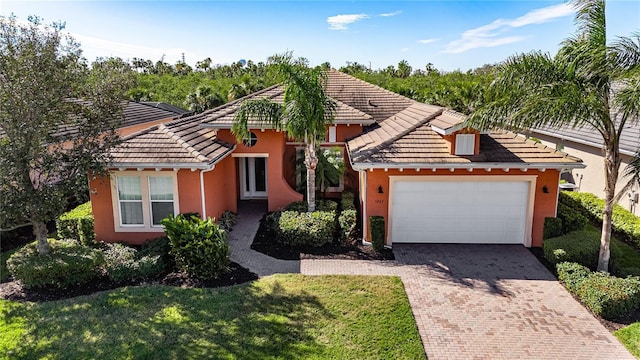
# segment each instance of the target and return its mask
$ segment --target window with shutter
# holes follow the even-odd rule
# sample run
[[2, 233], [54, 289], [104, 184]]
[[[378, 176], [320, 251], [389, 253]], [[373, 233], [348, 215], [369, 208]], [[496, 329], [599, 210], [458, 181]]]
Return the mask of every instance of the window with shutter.
[[475, 141], [475, 134], [457, 134], [456, 136], [455, 155], [474, 155]]

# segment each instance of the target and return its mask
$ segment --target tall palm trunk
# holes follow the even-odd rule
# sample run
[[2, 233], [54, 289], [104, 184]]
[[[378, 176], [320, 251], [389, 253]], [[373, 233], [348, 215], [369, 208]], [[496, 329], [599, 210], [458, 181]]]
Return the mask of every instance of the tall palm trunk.
[[316, 187], [315, 180], [315, 172], [318, 164], [318, 160], [316, 152], [316, 148], [315, 139], [309, 141], [305, 150], [305, 164], [307, 171], [306, 173], [307, 177], [307, 195], [308, 211], [311, 212], [315, 211], [315, 191]]
[[605, 193], [605, 202], [603, 212], [603, 218], [601, 240], [600, 250], [597, 271], [608, 271], [610, 256], [610, 242], [612, 230], [612, 213], [615, 202], [615, 186], [617, 182], [620, 163], [620, 159], [619, 152], [614, 148], [618, 145], [616, 141], [608, 141], [605, 150], [605, 172], [606, 176]]
[[41, 221], [36, 220], [32, 220], [33, 232], [36, 238], [37, 242], [37, 247], [39, 255], [44, 255], [50, 252], [51, 249], [49, 244], [47, 238], [48, 231], [45, 223]]

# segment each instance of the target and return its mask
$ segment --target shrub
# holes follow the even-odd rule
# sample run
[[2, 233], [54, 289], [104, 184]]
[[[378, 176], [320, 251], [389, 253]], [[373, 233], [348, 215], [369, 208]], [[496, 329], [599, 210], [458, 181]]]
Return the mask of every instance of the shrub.
[[188, 218], [182, 215], [176, 217], [170, 216], [160, 221], [165, 228], [165, 232], [169, 240], [171, 252], [178, 267], [190, 275], [202, 279], [209, 279], [217, 277], [226, 267], [229, 262], [229, 247], [226, 238], [226, 232], [214, 223], [212, 219], [202, 220], [195, 216]]
[[344, 242], [349, 239], [349, 237], [354, 230], [356, 226], [357, 218], [357, 213], [355, 209], [343, 209], [338, 218], [340, 229], [340, 240]]
[[562, 262], [576, 262], [594, 270], [597, 266], [598, 256], [599, 252], [600, 240], [597, 232], [589, 231], [576, 231], [559, 237], [548, 239], [543, 242], [543, 248], [545, 257], [550, 263], [555, 264]]
[[597, 315], [610, 320], [628, 316], [640, 307], [640, 279], [636, 277], [618, 278], [602, 272], [592, 272], [581, 264], [564, 262], [557, 265], [558, 279], [562, 281], [570, 292], [578, 297], [582, 303]]
[[562, 219], [554, 217], [546, 217], [545, 219], [543, 233], [543, 239], [545, 240], [551, 238], [557, 237], [563, 235], [564, 233], [562, 225]]
[[356, 210], [355, 203], [355, 196], [352, 192], [348, 191], [344, 191], [342, 194], [341, 201], [341, 207], [343, 211], [346, 210]]
[[[316, 201], [316, 211], [325, 211], [323, 212], [336, 211], [337, 209], [337, 203], [334, 201], [325, 199], [321, 199]], [[308, 205], [306, 201], [301, 201], [297, 202], [293, 202], [285, 207], [284, 211], [295, 211], [300, 213], [308, 211]]]
[[[592, 194], [588, 193], [561, 192], [560, 199], [561, 203], [565, 204], [578, 210], [585, 216], [593, 220], [600, 222], [602, 221], [602, 214], [604, 207], [604, 200]], [[615, 204], [612, 213], [612, 227], [615, 232], [622, 235], [637, 246], [640, 246], [640, 219], [622, 207], [622, 206]]]
[[228, 211], [224, 211], [217, 221], [218, 225], [224, 230], [228, 232], [232, 230], [237, 221], [237, 216], [235, 213]]
[[385, 237], [385, 222], [383, 216], [369, 216], [372, 245], [375, 251], [381, 251], [384, 249]]
[[582, 230], [587, 225], [589, 221], [587, 217], [583, 216], [579, 211], [572, 208], [566, 205], [562, 204], [558, 204], [558, 213], [557, 211], [558, 218], [562, 219], [562, 229], [563, 233], [568, 233], [573, 231]]
[[28, 288], [39, 287], [51, 287], [66, 288], [73, 285], [80, 285], [89, 281], [98, 275], [98, 269], [104, 262], [102, 251], [79, 244], [73, 241], [58, 241], [50, 238], [51, 251], [45, 255], [38, 255], [36, 242], [28, 244], [11, 256], [7, 261], [7, 268], [15, 279], [22, 281], [23, 285]]
[[557, 275], [558, 273], [558, 278], [567, 288], [571, 293], [576, 294], [577, 289], [580, 284], [591, 274], [591, 271], [586, 267], [580, 264], [573, 262], [561, 262], [556, 265]]
[[606, 273], [600, 272], [594, 272], [578, 285], [576, 293], [582, 302], [597, 315], [610, 320], [628, 316], [640, 307], [640, 279], [636, 277], [620, 278], [611, 276]]
[[142, 245], [140, 249], [140, 256], [159, 256], [161, 261], [162, 261], [163, 269], [166, 269], [173, 265], [174, 261], [170, 253], [170, 246], [168, 237], [162, 235], [161, 237], [153, 239], [146, 240]]
[[276, 231], [278, 240], [285, 245], [296, 247], [297, 246], [305, 246], [318, 247], [328, 243], [332, 242], [335, 230], [335, 212], [331, 211], [327, 211], [303, 212], [299, 213], [295, 211], [283, 211], [280, 214]]
[[93, 243], [95, 239], [94, 224], [94, 219], [92, 214], [91, 203], [87, 202], [78, 206], [74, 209], [61, 215], [56, 221], [56, 226], [59, 239], [71, 239], [80, 241], [83, 244], [89, 244]]
[[152, 277], [157, 275], [164, 270], [164, 264], [160, 255], [142, 255], [142, 251], [138, 251], [134, 248], [120, 244], [105, 244], [104, 256], [105, 260], [105, 271], [110, 280], [118, 283]]

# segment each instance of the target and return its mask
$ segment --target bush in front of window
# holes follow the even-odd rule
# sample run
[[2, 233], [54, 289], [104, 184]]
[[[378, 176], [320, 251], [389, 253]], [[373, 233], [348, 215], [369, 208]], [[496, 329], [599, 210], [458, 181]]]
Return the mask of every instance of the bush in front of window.
[[82, 204], [72, 210], [61, 215], [56, 221], [56, 226], [59, 239], [67, 239], [76, 240], [86, 245], [93, 244], [95, 240], [94, 223], [94, 218], [92, 214], [91, 202]]
[[117, 243], [115, 244], [104, 244], [104, 256], [105, 260], [104, 269], [107, 276], [110, 280], [116, 283], [120, 283], [155, 277], [165, 269], [161, 254], [145, 254], [144, 250], [139, 251], [132, 247]]
[[98, 276], [100, 267], [104, 264], [104, 257], [102, 251], [79, 244], [74, 241], [48, 239], [51, 246], [51, 253], [39, 256], [35, 242], [28, 244], [19, 250], [7, 260], [7, 268], [14, 278], [21, 281], [26, 288], [44, 288], [49, 287], [66, 288], [73, 285], [81, 285], [86, 283]]
[[318, 247], [333, 242], [335, 230], [335, 211], [329, 211], [302, 212], [292, 211], [282, 211], [278, 219], [278, 226], [276, 230], [278, 240], [285, 245], [295, 247]]
[[229, 262], [229, 248], [226, 237], [226, 232], [217, 225], [211, 218], [204, 220], [194, 216], [188, 218], [181, 214], [176, 217], [170, 216], [160, 221], [165, 228], [165, 233], [169, 239], [170, 251], [174, 257], [177, 267], [191, 276], [205, 280], [215, 278], [225, 270]]

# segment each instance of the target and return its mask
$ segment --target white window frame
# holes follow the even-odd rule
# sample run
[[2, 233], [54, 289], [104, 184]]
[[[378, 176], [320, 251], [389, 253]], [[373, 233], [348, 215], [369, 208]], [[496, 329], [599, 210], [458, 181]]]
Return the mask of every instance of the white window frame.
[[[304, 147], [296, 147], [296, 170], [295, 168], [296, 176], [296, 187], [298, 187], [301, 182], [301, 174], [297, 170], [297, 165], [300, 160], [304, 158]], [[344, 189], [344, 173], [339, 182], [339, 187], [328, 187], [326, 192], [342, 192]], [[344, 147], [332, 146], [320, 146], [320, 148], [325, 149], [325, 148], [338, 149], [339, 147], [340, 154], [344, 160]], [[346, 175], [346, 169], [345, 172]]]
[[456, 134], [455, 155], [474, 155], [475, 145], [475, 134]]
[[336, 143], [337, 139], [337, 127], [335, 126], [330, 126], [328, 132], [328, 139], [329, 143]]
[[[118, 213], [117, 221], [120, 227], [132, 228], [144, 226], [144, 197], [142, 189], [141, 177], [132, 175], [123, 175], [115, 178], [115, 189], [114, 193], [116, 200], [116, 205]], [[140, 200], [123, 200], [119, 198], [119, 183], [118, 179], [125, 177], [132, 177], [137, 178], [140, 186]], [[122, 209], [121, 204], [124, 203], [140, 203], [142, 211], [142, 218], [143, 222], [140, 224], [125, 224], [122, 222], [121, 209]]]
[[[161, 225], [153, 225], [152, 220], [149, 180], [150, 177], [171, 177], [173, 188], [173, 200], [153, 200], [153, 202], [173, 202], [174, 206], [174, 216], [180, 214], [177, 178], [177, 171], [113, 171], [110, 176], [112, 204], [115, 232], [163, 232], [165, 228]], [[125, 225], [121, 223], [120, 208], [120, 201], [118, 195], [117, 178], [127, 176], [139, 177], [141, 186], [142, 200], [143, 224], [137, 225]]]

